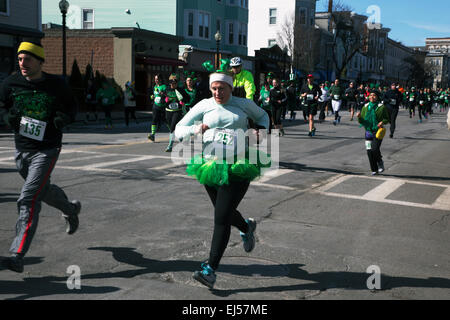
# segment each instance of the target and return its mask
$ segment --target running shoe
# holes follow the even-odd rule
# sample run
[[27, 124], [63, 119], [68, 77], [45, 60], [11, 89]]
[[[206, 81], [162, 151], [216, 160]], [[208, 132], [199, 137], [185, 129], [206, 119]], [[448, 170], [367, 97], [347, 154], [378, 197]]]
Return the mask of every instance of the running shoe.
[[170, 145], [168, 145], [165, 151], [166, 152], [172, 152], [172, 146]]
[[377, 172], [372, 172], [371, 175], [374, 176], [378, 174]]
[[393, 138], [394, 137], [393, 134], [389, 134], [391, 135], [388, 137]]
[[339, 124], [341, 121], [341, 116], [339, 116], [337, 120]]
[[155, 135], [153, 134], [149, 134], [148, 137], [148, 139], [152, 141], [153, 143], [155, 140]]
[[338, 125], [337, 124], [337, 120], [334, 120], [333, 123], [334, 126]]
[[312, 133], [311, 131], [313, 137], [314, 135], [315, 137], [316, 129], [317, 128], [313, 128]]
[[79, 220], [78, 216], [81, 210], [81, 205], [80, 201], [76, 200], [75, 200], [71, 202], [74, 206], [75, 208], [73, 213], [68, 215], [67, 214], [63, 214], [63, 216], [66, 221], [66, 232], [70, 235], [74, 234], [77, 230], [79, 225]]
[[384, 167], [384, 163], [385, 162], [381, 161], [377, 164], [378, 166], [378, 173], [380, 173], [384, 172], [385, 168]]
[[211, 289], [212, 289], [216, 281], [216, 276], [214, 270], [206, 263], [202, 263], [201, 268], [203, 269], [200, 271], [195, 271], [193, 275], [193, 278]]
[[311, 130], [308, 134], [309, 137], [312, 137], [312, 133]]
[[3, 267], [10, 270], [18, 273], [22, 273], [24, 269], [23, 257], [17, 254], [15, 254], [10, 257], [4, 259], [2, 262]]
[[245, 221], [248, 225], [248, 229], [247, 233], [244, 233], [240, 232], [241, 237], [243, 241], [243, 245], [245, 252], [249, 253], [250, 252], [254, 249], [255, 245], [255, 239], [254, 234], [256, 227], [256, 222], [254, 219], [250, 218]]

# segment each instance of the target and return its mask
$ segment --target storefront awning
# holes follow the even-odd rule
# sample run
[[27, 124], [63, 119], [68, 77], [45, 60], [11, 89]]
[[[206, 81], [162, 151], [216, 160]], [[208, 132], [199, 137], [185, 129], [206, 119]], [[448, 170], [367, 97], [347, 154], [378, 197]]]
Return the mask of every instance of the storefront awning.
[[185, 66], [188, 64], [187, 63], [181, 60], [166, 58], [147, 56], [143, 57], [136, 57], [135, 63], [139, 64], [150, 65], [161, 65], [180, 66]]

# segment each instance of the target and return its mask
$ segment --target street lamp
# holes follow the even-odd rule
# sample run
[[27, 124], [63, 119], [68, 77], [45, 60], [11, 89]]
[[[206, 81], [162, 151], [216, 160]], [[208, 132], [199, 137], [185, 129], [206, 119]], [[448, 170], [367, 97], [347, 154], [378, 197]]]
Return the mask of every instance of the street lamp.
[[217, 30], [217, 31], [214, 37], [215, 37], [216, 43], [216, 70], [220, 68], [219, 63], [219, 49], [220, 43], [222, 38], [219, 30]]
[[68, 1], [64, 0], [59, 1], [59, 7], [62, 15], [62, 19], [63, 27], [62, 31], [63, 49], [63, 74], [64, 80], [66, 77], [66, 73], [67, 75], [66, 68], [66, 16], [68, 9], [70, 5]]

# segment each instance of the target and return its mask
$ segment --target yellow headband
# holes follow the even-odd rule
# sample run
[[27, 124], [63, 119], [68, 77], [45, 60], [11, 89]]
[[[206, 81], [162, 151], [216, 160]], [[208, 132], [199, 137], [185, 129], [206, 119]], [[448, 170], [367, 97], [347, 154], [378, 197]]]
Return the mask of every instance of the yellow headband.
[[18, 50], [18, 54], [21, 52], [28, 52], [43, 60], [45, 60], [45, 57], [44, 50], [42, 47], [32, 43], [28, 42], [22, 42], [19, 47]]

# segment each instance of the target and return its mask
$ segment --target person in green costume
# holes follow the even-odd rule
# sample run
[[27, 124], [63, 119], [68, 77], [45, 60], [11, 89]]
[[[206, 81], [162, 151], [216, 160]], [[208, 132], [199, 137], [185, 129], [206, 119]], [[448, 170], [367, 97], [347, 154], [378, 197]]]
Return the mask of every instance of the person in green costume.
[[372, 90], [369, 95], [369, 103], [366, 104], [361, 111], [356, 114], [361, 127], [364, 127], [365, 131], [365, 142], [370, 165], [373, 176], [384, 171], [384, 165], [380, 149], [383, 138], [383, 136], [379, 134], [386, 124], [390, 123], [389, 112], [382, 102], [380, 102], [378, 90]]
[[184, 89], [187, 94], [188, 94], [190, 98], [185, 104], [185, 109], [187, 113], [198, 101], [199, 103], [199, 96], [198, 91], [195, 87], [195, 80], [196, 80], [193, 74], [187, 76], [185, 83], [186, 85]]
[[190, 101], [190, 96], [186, 92], [183, 87], [181, 90], [178, 85], [179, 79], [178, 75], [172, 73], [169, 77], [169, 88], [166, 89], [166, 109], [165, 107], [166, 115], [166, 119], [170, 132], [169, 143], [165, 151], [167, 152], [171, 152], [175, 140], [175, 136], [174, 132], [177, 124], [183, 117], [183, 109], [186, 102]]
[[[188, 165], [186, 170], [189, 175], [196, 177], [199, 182], [204, 185], [214, 207], [214, 229], [208, 262], [202, 263], [201, 270], [194, 273], [193, 278], [209, 288], [213, 288], [216, 280], [216, 271], [229, 241], [232, 225], [240, 231], [245, 252], [251, 252], [256, 244], [254, 235], [256, 224], [255, 219], [244, 219], [237, 208], [249, 188], [250, 182], [261, 174], [261, 167], [270, 166], [270, 162], [262, 164], [259, 157], [255, 164], [249, 157], [242, 158], [237, 156], [236, 150], [241, 149], [239, 142], [247, 130], [248, 119], [252, 119], [258, 128], [269, 128], [269, 118], [266, 112], [249, 99], [234, 97], [232, 93], [233, 89], [233, 78], [231, 74], [223, 72], [215, 72], [210, 75], [210, 87], [213, 97], [201, 101], [190, 110], [177, 125], [175, 131], [175, 138], [185, 140], [194, 135], [201, 135], [203, 147], [202, 156], [195, 156]], [[219, 152], [222, 147], [232, 151], [231, 161], [228, 156], [223, 162]], [[218, 149], [209, 149], [210, 145]], [[208, 150], [216, 150], [216, 152], [208, 152]], [[247, 148], [244, 149], [247, 154]]]
[[270, 101], [270, 91], [271, 87], [269, 83], [265, 82], [263, 87], [260, 91], [260, 95], [259, 96], [258, 101], [260, 105], [267, 113], [269, 117], [270, 124], [269, 131], [269, 135], [271, 132], [271, 130], [273, 126], [272, 111], [272, 107]]
[[165, 111], [166, 101], [165, 103], [166, 95], [166, 90], [167, 88], [165, 84], [163, 84], [163, 78], [161, 74], [157, 74], [154, 79], [155, 83], [152, 94], [150, 98], [154, 102], [152, 110], [152, 118], [151, 131], [148, 137], [151, 141], [155, 141], [155, 135], [157, 130], [164, 121], [165, 119]]
[[107, 81], [104, 81], [101, 88], [97, 92], [96, 99], [101, 105], [105, 114], [105, 128], [109, 129], [108, 128], [112, 129], [113, 127], [111, 113], [113, 107], [119, 95], [116, 89], [110, 85]]

